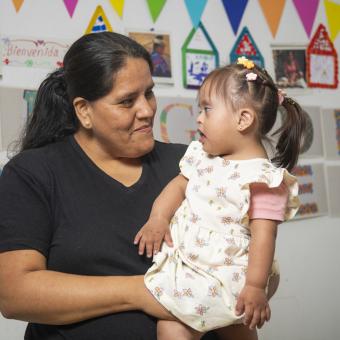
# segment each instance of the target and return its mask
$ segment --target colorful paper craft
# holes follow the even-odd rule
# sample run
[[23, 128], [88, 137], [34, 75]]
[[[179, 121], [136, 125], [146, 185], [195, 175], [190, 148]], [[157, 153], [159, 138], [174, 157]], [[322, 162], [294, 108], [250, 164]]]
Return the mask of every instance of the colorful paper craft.
[[200, 23], [197, 28], [198, 29], [193, 28], [185, 41], [185, 42], [182, 48], [183, 86], [189, 89], [195, 89], [199, 88], [206, 76], [219, 65], [219, 57], [218, 52], [215, 46], [202, 23]]
[[331, 41], [324, 25], [320, 24], [307, 49], [307, 83], [309, 87], [330, 88], [337, 88], [338, 84], [338, 59], [336, 49]]
[[98, 5], [94, 13], [86, 30], [85, 34], [94, 33], [96, 33], [108, 31], [113, 31], [111, 26], [108, 20], [102, 7]]
[[236, 41], [230, 53], [230, 62], [232, 63], [236, 62], [239, 57], [245, 56], [249, 59], [253, 60], [259, 67], [264, 67], [264, 59], [257, 46], [247, 27], [244, 27]]

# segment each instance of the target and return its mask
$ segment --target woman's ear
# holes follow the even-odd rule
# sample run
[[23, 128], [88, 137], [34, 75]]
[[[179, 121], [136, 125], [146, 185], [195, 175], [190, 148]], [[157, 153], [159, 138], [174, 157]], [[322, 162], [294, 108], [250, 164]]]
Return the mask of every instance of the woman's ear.
[[256, 118], [256, 114], [254, 110], [248, 108], [244, 108], [238, 111], [238, 119], [237, 130], [241, 132], [245, 131], [246, 130], [250, 127], [254, 125], [255, 123]]
[[85, 99], [81, 97], [76, 97], [73, 101], [73, 105], [77, 116], [82, 126], [86, 129], [90, 129], [92, 126], [91, 114], [90, 114], [92, 109], [88, 101]]

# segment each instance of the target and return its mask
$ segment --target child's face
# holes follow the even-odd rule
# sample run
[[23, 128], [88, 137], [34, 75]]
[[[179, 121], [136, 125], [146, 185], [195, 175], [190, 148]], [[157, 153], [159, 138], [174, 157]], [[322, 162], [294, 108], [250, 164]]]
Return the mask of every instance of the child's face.
[[235, 152], [239, 136], [237, 128], [237, 117], [224, 101], [214, 95], [208, 96], [206, 91], [203, 90], [200, 94], [199, 102], [200, 110], [200, 114], [197, 119], [198, 126], [198, 130], [200, 134], [200, 141], [203, 146], [203, 150], [208, 153], [215, 156], [222, 156], [229, 155]]

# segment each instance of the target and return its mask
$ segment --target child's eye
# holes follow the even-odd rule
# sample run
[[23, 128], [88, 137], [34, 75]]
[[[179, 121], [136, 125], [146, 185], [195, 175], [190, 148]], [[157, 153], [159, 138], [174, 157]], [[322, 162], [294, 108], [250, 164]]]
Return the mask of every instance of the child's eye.
[[208, 113], [211, 109], [211, 107], [205, 106], [203, 109], [205, 113]]

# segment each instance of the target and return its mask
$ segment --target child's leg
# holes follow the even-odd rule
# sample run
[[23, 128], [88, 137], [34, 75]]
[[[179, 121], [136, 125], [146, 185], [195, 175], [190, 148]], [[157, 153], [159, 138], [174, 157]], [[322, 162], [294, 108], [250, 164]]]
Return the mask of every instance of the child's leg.
[[147, 288], [144, 283], [144, 276], [136, 276], [136, 283], [134, 287], [135, 288], [133, 294], [135, 298], [135, 305], [141, 310], [147, 314], [151, 315], [159, 319], [164, 320], [170, 320], [174, 321], [177, 320], [167, 309], [160, 304], [157, 300], [150, 292]]
[[170, 321], [160, 320], [157, 324], [157, 340], [171, 340], [175, 339], [186, 340], [200, 340], [203, 334], [177, 321]]
[[258, 340], [257, 332], [255, 329], [251, 330], [246, 326], [242, 324], [236, 324], [238, 325], [233, 325], [223, 328], [215, 330], [218, 336], [219, 340]]

